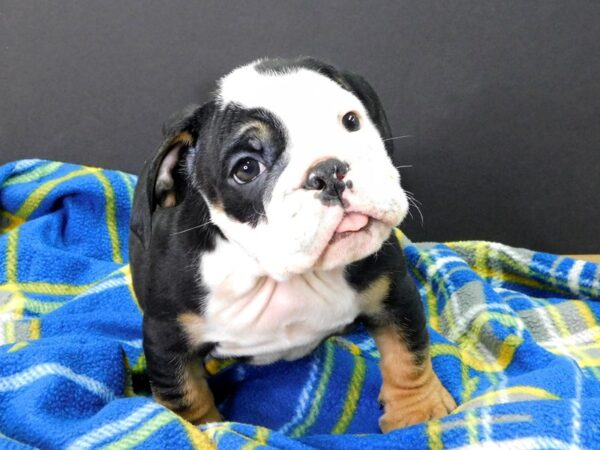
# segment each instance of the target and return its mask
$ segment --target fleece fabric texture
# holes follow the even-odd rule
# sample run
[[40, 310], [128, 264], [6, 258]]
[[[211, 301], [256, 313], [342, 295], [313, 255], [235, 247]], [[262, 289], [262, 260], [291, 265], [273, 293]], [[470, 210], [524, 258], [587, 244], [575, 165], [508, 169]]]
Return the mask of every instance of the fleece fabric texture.
[[39, 160], [24, 160], [0, 166], [0, 448], [192, 448], [250, 449], [255, 448], [303, 449], [452, 448], [600, 448], [600, 268], [597, 264], [485, 242], [431, 243], [413, 244], [398, 232], [429, 319], [434, 369], [460, 406], [450, 416], [382, 435], [378, 428], [379, 355], [372, 339], [364, 330], [326, 340], [315, 352], [300, 360], [255, 367], [232, 361], [207, 361], [212, 389], [225, 422], [195, 428], [150, 398], [141, 338], [141, 313], [132, 291], [127, 251], [128, 225], [135, 177], [119, 172]]

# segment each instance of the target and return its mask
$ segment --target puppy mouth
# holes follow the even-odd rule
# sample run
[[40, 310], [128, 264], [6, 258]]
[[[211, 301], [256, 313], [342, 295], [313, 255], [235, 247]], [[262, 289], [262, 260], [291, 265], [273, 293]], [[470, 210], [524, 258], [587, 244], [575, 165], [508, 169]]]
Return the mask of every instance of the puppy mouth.
[[335, 230], [329, 242], [329, 245], [333, 244], [358, 233], [368, 231], [374, 219], [370, 216], [357, 212], [349, 212], [345, 214]]

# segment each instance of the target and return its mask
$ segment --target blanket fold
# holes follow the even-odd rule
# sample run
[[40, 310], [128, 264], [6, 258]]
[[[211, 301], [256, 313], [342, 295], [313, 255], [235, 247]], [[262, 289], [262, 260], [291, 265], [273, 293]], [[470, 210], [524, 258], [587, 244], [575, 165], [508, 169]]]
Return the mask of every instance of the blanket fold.
[[0, 448], [222, 448], [334, 449], [419, 448], [600, 448], [600, 265], [488, 242], [413, 243], [397, 230], [429, 319], [434, 369], [460, 406], [451, 416], [382, 435], [378, 427], [379, 409], [377, 397], [381, 382], [376, 346], [364, 329], [327, 339], [315, 352], [300, 360], [253, 367], [233, 360], [205, 362], [215, 398], [226, 421], [196, 428], [153, 401], [149, 394], [141, 336], [141, 313], [133, 293], [127, 255], [128, 223], [136, 177], [121, 172], [40, 160], [23, 160], [0, 166]]

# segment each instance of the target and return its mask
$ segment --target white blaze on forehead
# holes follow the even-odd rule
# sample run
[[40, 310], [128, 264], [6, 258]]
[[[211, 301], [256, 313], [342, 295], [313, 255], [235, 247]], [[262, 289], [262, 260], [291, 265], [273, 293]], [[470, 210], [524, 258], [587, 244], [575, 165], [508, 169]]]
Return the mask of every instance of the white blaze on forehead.
[[222, 104], [235, 103], [247, 108], [263, 108], [272, 112], [282, 120], [286, 127], [292, 129], [296, 126], [301, 126], [305, 128], [307, 123], [313, 124], [320, 123], [324, 120], [330, 125], [338, 123], [338, 115], [355, 109], [364, 115], [365, 111], [361, 101], [348, 91], [344, 89], [334, 81], [312, 70], [300, 68], [281, 73], [273, 72], [258, 72], [252, 64], [235, 70], [220, 80], [220, 87], [219, 98]]
[[333, 80], [313, 70], [302, 68], [296, 68], [280, 72], [259, 72], [254, 67], [254, 63], [236, 69], [221, 79], [219, 83], [220, 87], [219, 97], [224, 104], [231, 102], [239, 103], [248, 108], [273, 106], [282, 109], [288, 107], [290, 101], [299, 104], [308, 105], [315, 101], [334, 105], [342, 102], [359, 103], [352, 93], [344, 89]]

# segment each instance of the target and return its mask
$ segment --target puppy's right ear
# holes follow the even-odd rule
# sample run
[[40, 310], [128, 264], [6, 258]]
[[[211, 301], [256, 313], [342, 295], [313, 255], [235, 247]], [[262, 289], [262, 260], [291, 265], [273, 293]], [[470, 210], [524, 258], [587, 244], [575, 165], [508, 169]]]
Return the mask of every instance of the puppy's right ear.
[[152, 233], [152, 215], [158, 206], [166, 208], [175, 206], [181, 199], [179, 197], [186, 188], [180, 184], [189, 182], [183, 172], [186, 168], [186, 159], [196, 147], [202, 124], [207, 119], [210, 103], [202, 106], [192, 105], [174, 115], [163, 126], [164, 141], [151, 159], [146, 161], [135, 190], [130, 227], [132, 233], [147, 249]]

